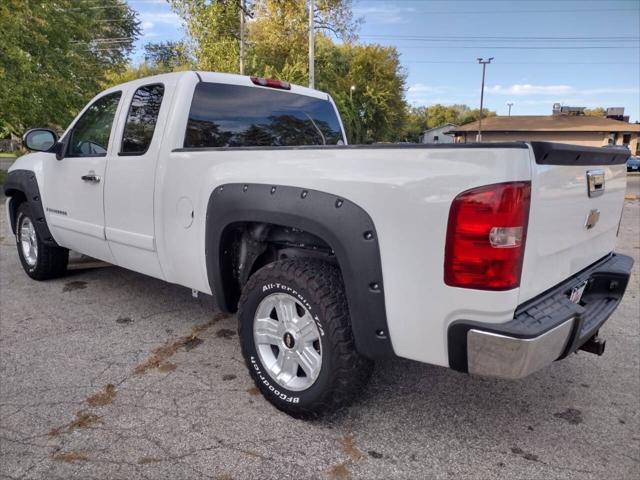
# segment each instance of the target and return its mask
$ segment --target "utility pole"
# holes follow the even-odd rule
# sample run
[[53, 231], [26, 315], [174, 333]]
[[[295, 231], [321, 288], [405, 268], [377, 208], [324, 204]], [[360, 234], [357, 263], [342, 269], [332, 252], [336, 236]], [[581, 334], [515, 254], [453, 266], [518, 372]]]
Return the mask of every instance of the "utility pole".
[[482, 58], [478, 58], [478, 63], [482, 65], [482, 80], [481, 89], [480, 110], [478, 131], [476, 141], [481, 142], [482, 140], [482, 126], [483, 106], [483, 102], [485, 79], [485, 73], [486, 65], [491, 63], [494, 57], [490, 57], [487, 61]]
[[309, 0], [309, 66], [309, 88], [315, 88], [315, 75], [314, 68], [315, 52], [314, 29], [314, 0]]
[[510, 118], [511, 114], [511, 109], [514, 104], [515, 103], [510, 102], [508, 104], [507, 102], [508, 108], [508, 115]]
[[239, 0], [240, 4], [239, 12], [240, 18], [240, 57], [239, 62], [240, 76], [245, 74], [244, 64], [245, 56], [245, 43], [244, 39], [245, 35], [245, 0]]

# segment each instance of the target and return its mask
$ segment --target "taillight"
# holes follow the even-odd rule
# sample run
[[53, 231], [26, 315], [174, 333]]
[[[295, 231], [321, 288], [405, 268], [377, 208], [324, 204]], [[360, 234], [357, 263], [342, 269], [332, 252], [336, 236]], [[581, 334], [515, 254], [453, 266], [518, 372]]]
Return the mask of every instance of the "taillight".
[[291, 85], [289, 82], [271, 79], [267, 79], [262, 77], [252, 76], [250, 78], [253, 83], [260, 86], [287, 90], [291, 90]]
[[449, 215], [445, 254], [444, 279], [447, 285], [458, 287], [487, 290], [506, 290], [518, 287], [520, 283], [530, 203], [531, 182], [509, 182], [478, 187], [459, 194], [452, 203]]

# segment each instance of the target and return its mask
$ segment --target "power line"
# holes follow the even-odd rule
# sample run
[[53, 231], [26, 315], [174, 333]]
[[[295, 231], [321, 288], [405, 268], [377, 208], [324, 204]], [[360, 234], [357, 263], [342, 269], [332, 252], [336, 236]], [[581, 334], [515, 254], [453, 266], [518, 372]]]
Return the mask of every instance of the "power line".
[[456, 15], [456, 16], [472, 14], [501, 14], [540, 13], [544, 14], [565, 13], [574, 13], [607, 12], [639, 12], [639, 9], [629, 8], [605, 9], [607, 8], [593, 8], [591, 9], [564, 9], [542, 10], [531, 9], [523, 10], [439, 10], [414, 10], [412, 9], [406, 12], [412, 14], [446, 15]]
[[[501, 49], [524, 50], [579, 50], [602, 49], [614, 49], [618, 50], [623, 49], [640, 49], [640, 45], [636, 46], [573, 46], [563, 47], [541, 46], [512, 46], [490, 45], [485, 45], [481, 46], [477, 45], [471, 46], [449, 45], [438, 45], [439, 48], [454, 49]], [[430, 47], [427, 45], [420, 46], [412, 45], [408, 46], [400, 45], [385, 45], [388, 47], [394, 47], [400, 49], [422, 48], [422, 49]]]
[[434, 40], [447, 39], [470, 40], [527, 40], [551, 40], [555, 41], [559, 40], [576, 41], [590, 40], [597, 41], [637, 40], [640, 40], [640, 36], [550, 36], [483, 36], [461, 35], [419, 35], [373, 34], [371, 35], [361, 35], [361, 37], [370, 38], [394, 38], [401, 39]]
[[[440, 3], [467, 3], [476, 2], [476, 0], [395, 0], [396, 3], [403, 3], [416, 2], [425, 3], [429, 2]], [[599, 2], [602, 0], [564, 0], [565, 3], [573, 2], [576, 3]], [[389, 0], [358, 0], [367, 3], [374, 2], [383, 2], [388, 3]], [[536, 0], [539, 2], [552, 2], [557, 3], [559, 0]], [[513, 3], [513, 0], [490, 0], [496, 2], [506, 2]], [[633, 2], [637, 2], [637, 0], [620, 0], [622, 1]]]
[[[424, 42], [461, 42], [472, 43], [479, 40], [487, 42], [512, 42], [517, 41], [532, 42], [544, 40], [547, 41], [558, 41], [562, 40], [594, 42], [607, 41], [605, 42], [633, 41], [638, 40], [640, 43], [640, 37], [568, 37], [496, 37], [474, 36], [420, 36], [398, 35], [364, 35], [360, 38], [370, 38], [396, 40], [421, 41]], [[583, 45], [571, 45], [568, 47], [559, 47], [543, 45], [530, 47], [531, 48], [616, 48], [620, 46], [602, 46], [587, 44]], [[119, 37], [115, 38], [102, 38], [92, 39], [91, 42], [109, 41], [118, 40], [135, 40], [135, 37]], [[515, 45], [513, 48], [524, 48], [528, 46]], [[228, 33], [236, 33], [231, 31]]]
[[[497, 66], [504, 65], [640, 65], [640, 62], [496, 62], [492, 64]], [[402, 60], [402, 63], [414, 63], [437, 64], [460, 64], [475, 65], [477, 62], [467, 61], [448, 61], [426, 60]]]

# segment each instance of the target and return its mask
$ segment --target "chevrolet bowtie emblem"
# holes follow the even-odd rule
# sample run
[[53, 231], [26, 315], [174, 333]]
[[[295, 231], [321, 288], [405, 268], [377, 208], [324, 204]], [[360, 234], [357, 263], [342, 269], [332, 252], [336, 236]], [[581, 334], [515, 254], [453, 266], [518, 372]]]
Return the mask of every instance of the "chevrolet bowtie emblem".
[[591, 229], [596, 225], [599, 220], [600, 216], [600, 211], [597, 209], [592, 209], [589, 213], [586, 220], [585, 225], [586, 229]]

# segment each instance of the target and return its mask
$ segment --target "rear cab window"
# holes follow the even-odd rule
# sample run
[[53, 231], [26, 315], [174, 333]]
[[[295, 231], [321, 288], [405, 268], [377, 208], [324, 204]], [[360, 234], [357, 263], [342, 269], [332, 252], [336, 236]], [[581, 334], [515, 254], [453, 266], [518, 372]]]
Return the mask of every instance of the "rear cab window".
[[146, 153], [152, 141], [164, 93], [164, 86], [161, 84], [145, 85], [137, 89], [132, 98], [131, 104], [127, 115], [125, 127], [123, 133], [120, 155], [142, 155]]
[[333, 104], [328, 100], [272, 89], [247, 86], [201, 82], [195, 88], [187, 125], [184, 144], [184, 148], [276, 146], [334, 145], [344, 144], [341, 126]]

